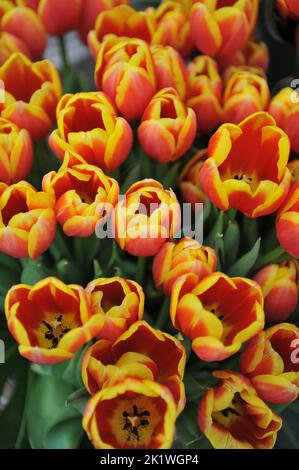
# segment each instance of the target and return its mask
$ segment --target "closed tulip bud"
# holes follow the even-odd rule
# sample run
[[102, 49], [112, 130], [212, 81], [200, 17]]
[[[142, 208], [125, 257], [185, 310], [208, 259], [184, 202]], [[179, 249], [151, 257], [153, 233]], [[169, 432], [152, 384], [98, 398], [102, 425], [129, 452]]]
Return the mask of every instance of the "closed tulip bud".
[[200, 401], [198, 413], [198, 424], [200, 429], [215, 449], [273, 449], [277, 438], [277, 434], [282, 425], [282, 419], [258, 396], [256, 391], [248, 379], [242, 375], [233, 371], [223, 370], [213, 372], [214, 377], [220, 380], [219, 384], [212, 388], [208, 388], [204, 393], [203, 397]]
[[87, 285], [86, 290], [88, 300], [94, 315], [100, 315], [102, 319], [101, 328], [98, 334], [98, 338], [111, 341], [115, 341], [119, 336], [127, 331], [129, 327], [137, 321], [142, 320], [144, 311], [144, 293], [142, 287], [136, 282], [118, 277], [110, 278], [99, 278], [92, 281]]
[[179, 277], [172, 287], [170, 313], [173, 325], [192, 341], [192, 349], [200, 359], [207, 362], [224, 360], [236, 353], [240, 350], [242, 344], [262, 330], [264, 326], [263, 295], [260, 288], [254, 281], [244, 278], [230, 278], [221, 272], [215, 272], [201, 279], [195, 274], [188, 274]]
[[216, 58], [221, 72], [225, 74], [227, 69], [231, 67], [237, 67], [244, 66], [257, 68], [266, 73], [269, 65], [269, 52], [268, 48], [266, 44], [262, 42], [249, 41], [243, 49], [230, 56]]
[[197, 131], [203, 133], [209, 133], [215, 129], [222, 121], [222, 107], [221, 103], [222, 99], [222, 81], [218, 69], [217, 63], [211, 58], [207, 56], [197, 56], [188, 66], [189, 83], [190, 89], [190, 98], [186, 103], [195, 111], [197, 119]]
[[60, 36], [69, 31], [75, 29], [79, 22], [80, 18], [82, 4], [82, 0], [40, 0], [38, 8], [38, 13], [48, 33], [54, 36]]
[[82, 363], [82, 379], [89, 393], [94, 394], [105, 387], [110, 381], [119, 382], [128, 377], [155, 381], [166, 387], [171, 391], [177, 407], [177, 415], [181, 412], [185, 404], [184, 386], [182, 382], [186, 358], [184, 349], [180, 342], [169, 334], [154, 329], [144, 321], [136, 321], [125, 332], [114, 341], [101, 339], [89, 348], [84, 355]]
[[164, 88], [171, 87], [177, 91], [181, 99], [184, 100], [187, 98], [189, 90], [188, 89], [188, 76], [185, 64], [181, 56], [173, 47], [167, 46], [156, 45], [151, 47], [151, 51], [154, 63], [156, 79], [157, 79], [157, 87], [159, 90]]
[[36, 11], [38, 10], [38, 6], [41, 0], [15, 0], [18, 5], [22, 5], [32, 9], [32, 10]]
[[[5, 301], [5, 311], [9, 330], [19, 345], [19, 351], [22, 356], [35, 363], [44, 364], [53, 364], [72, 359], [77, 350], [96, 336], [101, 326], [102, 318], [98, 315], [92, 315], [84, 289], [80, 286], [74, 285], [66, 285], [58, 279], [53, 277], [49, 277], [38, 282], [33, 286], [22, 284], [13, 286], [8, 292]], [[47, 231], [43, 231], [43, 237]]]
[[202, 189], [199, 179], [199, 175], [204, 161], [207, 157], [207, 149], [203, 149], [196, 153], [196, 154], [185, 166], [179, 178], [179, 184], [180, 190], [184, 200], [185, 201], [194, 205], [197, 203], [204, 203], [206, 199], [205, 195]]
[[266, 321], [273, 322], [278, 322], [287, 320], [289, 316], [293, 313], [296, 308], [298, 303], [299, 273], [299, 267], [298, 262], [294, 260], [290, 260], [282, 263], [269, 265], [262, 269], [254, 276], [254, 280], [261, 286], [264, 298], [264, 306]]
[[16, 52], [20, 52], [29, 58], [31, 57], [30, 53], [27, 47], [24, 42], [15, 36], [10, 34], [6, 32], [0, 32], [0, 66], [2, 66], [9, 58], [12, 54]]
[[1, 155], [0, 164], [0, 181], [9, 184], [15, 183], [25, 178], [29, 175], [33, 161], [33, 149], [30, 135], [27, 130], [23, 129], [19, 130], [14, 124], [4, 119], [0, 118], [0, 151]]
[[191, 146], [196, 134], [196, 117], [194, 111], [186, 106], [173, 88], [165, 88], [158, 92], [152, 99], [143, 114], [140, 126], [138, 128], [138, 137], [140, 144], [146, 153], [160, 162], [165, 163], [179, 159]]
[[[208, 151], [209, 157], [204, 163], [200, 172], [200, 183], [207, 197], [221, 210], [236, 209], [242, 212], [249, 217], [257, 217], [275, 212], [284, 200], [289, 190], [291, 178], [291, 174], [287, 166], [290, 150], [289, 140], [287, 136], [276, 124], [274, 119], [268, 114], [264, 112], [259, 112], [251, 115], [239, 124], [223, 124], [210, 139]], [[234, 157], [242, 154], [242, 159]]]
[[293, 160], [288, 163], [288, 167], [291, 173], [292, 177], [292, 183], [294, 184], [298, 182], [299, 182], [299, 159], [294, 159], [296, 160]]
[[58, 129], [54, 130], [50, 136], [49, 141], [49, 145], [60, 160], [63, 160], [65, 151], [68, 150], [80, 157], [87, 163], [98, 166], [105, 171], [112, 171], [119, 167], [126, 159], [131, 149], [133, 138], [131, 127], [125, 119], [117, 116], [114, 106], [108, 96], [100, 92], [83, 92], [81, 93], [64, 95], [60, 101], [56, 110]]
[[221, 1], [196, 0], [193, 4], [190, 14], [191, 37], [197, 48], [204, 54], [211, 56], [229, 56], [235, 53], [244, 47], [248, 40], [250, 35], [256, 24], [258, 8], [258, 0], [231, 1], [228, 6], [223, 6]]
[[46, 60], [33, 63], [26, 57], [20, 53], [14, 53], [0, 68], [0, 78], [3, 82], [5, 90], [4, 102], [0, 107], [2, 107], [2, 117], [16, 124], [20, 129], [23, 128], [28, 130], [33, 140], [39, 140], [44, 138], [52, 128], [55, 120], [55, 110], [62, 93], [60, 80], [58, 72], [52, 63]]
[[238, 66], [230, 66], [223, 72], [222, 77], [224, 87], [226, 87], [232, 76], [238, 74], [238, 73], [257, 76], [263, 79], [267, 82], [267, 78], [265, 73], [264, 72], [261, 68], [244, 65], [240, 65]]
[[283, 17], [288, 17], [292, 19], [297, 20], [299, 19], [299, 5], [297, 1], [298, 0], [276, 0], [276, 4], [278, 9], [280, 13]]
[[203, 246], [195, 240], [190, 238], [183, 238], [176, 244], [172, 242], [166, 242], [155, 256], [153, 263], [153, 277], [155, 285], [157, 288], [162, 286], [165, 294], [170, 296], [172, 287], [175, 281], [182, 275], [190, 273], [195, 273], [200, 280], [216, 270], [217, 264], [217, 257], [215, 251], [209, 247]]
[[108, 35], [102, 43], [99, 51], [95, 71], [95, 78], [98, 89], [104, 91], [113, 101], [119, 111], [126, 120], [133, 120], [141, 116], [149, 102], [156, 91], [156, 81], [152, 56], [148, 45], [140, 39], [132, 38], [118, 38], [112, 35]]
[[160, 248], [167, 240], [172, 239], [177, 232], [180, 225], [181, 217], [180, 206], [174, 193], [171, 189], [165, 190], [159, 182], [151, 179], [146, 179], [135, 183], [130, 187], [126, 193], [126, 197], [117, 204], [115, 211], [115, 238], [121, 249], [127, 251], [134, 256], [154, 256]]
[[133, 8], [127, 5], [119, 5], [110, 10], [105, 11], [98, 15], [95, 26], [95, 29], [89, 32], [88, 37], [88, 45], [95, 60], [96, 60], [101, 43], [106, 35], [111, 34], [120, 37], [139, 38], [150, 44], [154, 28], [154, 24], [150, 16], [144, 11], [137, 11]]
[[15, 8], [15, 6], [13, 2], [13, 0], [2, 0], [0, 3], [0, 22], [1, 20], [1, 19], [4, 15], [6, 13], [14, 8]]
[[280, 209], [276, 221], [276, 232], [278, 240], [282, 247], [292, 256], [299, 259], [299, 246], [298, 242], [299, 238], [299, 183], [296, 183], [291, 189], [288, 195], [286, 200]]
[[52, 196], [43, 192], [39, 192], [31, 185], [23, 180], [13, 185], [7, 186], [3, 183], [1, 184], [0, 193], [0, 251], [10, 256], [17, 258], [25, 258], [29, 257], [35, 259], [48, 249], [55, 237], [56, 227], [56, 222], [54, 209], [55, 200]]
[[238, 123], [240, 122], [250, 115], [256, 112], [266, 110], [270, 99], [270, 91], [266, 79], [256, 74], [239, 71], [232, 75], [227, 84], [224, 93], [224, 98], [223, 121], [226, 122]]
[[248, 343], [241, 356], [240, 363], [242, 372], [249, 377], [259, 396], [264, 400], [271, 403], [278, 404], [290, 403], [298, 398], [299, 390], [299, 364], [298, 358], [299, 330], [295, 325], [288, 323], [280, 323], [260, 333]]

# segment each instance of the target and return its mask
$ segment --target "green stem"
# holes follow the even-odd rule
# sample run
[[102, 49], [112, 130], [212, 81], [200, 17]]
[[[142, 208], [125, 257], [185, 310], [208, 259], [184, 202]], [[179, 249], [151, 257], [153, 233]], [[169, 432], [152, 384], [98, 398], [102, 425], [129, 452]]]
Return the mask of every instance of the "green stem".
[[63, 65], [63, 67], [65, 71], [69, 70], [69, 64], [67, 54], [66, 46], [63, 34], [62, 36], [58, 37], [60, 53]]
[[170, 301], [169, 297], [165, 297], [158, 317], [156, 323], [155, 327], [161, 329], [163, 329], [170, 317]]
[[279, 246], [267, 253], [259, 259], [257, 261], [255, 265], [254, 264], [253, 272], [256, 272], [265, 266], [269, 264], [281, 261], [281, 258], [288, 258], [289, 256], [284, 250], [281, 246]]
[[29, 365], [27, 379], [27, 384], [25, 398], [23, 411], [19, 430], [15, 444], [15, 449], [21, 449], [25, 436], [26, 433], [27, 405], [29, 394], [33, 379], [34, 374]]
[[144, 278], [146, 266], [147, 258], [145, 257], [139, 257], [138, 259], [136, 271], [136, 282], [137, 282], [142, 285], [143, 280]]

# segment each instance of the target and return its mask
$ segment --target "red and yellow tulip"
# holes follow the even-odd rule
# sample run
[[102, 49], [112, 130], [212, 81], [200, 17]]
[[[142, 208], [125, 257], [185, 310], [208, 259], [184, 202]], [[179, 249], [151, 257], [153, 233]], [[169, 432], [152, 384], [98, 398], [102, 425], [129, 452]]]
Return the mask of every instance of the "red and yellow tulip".
[[275, 444], [278, 432], [282, 425], [282, 419], [268, 407], [258, 395], [248, 379], [236, 372], [223, 370], [214, 372], [214, 376], [221, 382], [213, 388], [209, 388], [205, 393], [199, 404], [198, 419], [198, 424], [201, 430], [215, 449], [272, 449]]
[[279, 11], [283, 17], [289, 17], [295, 20], [299, 20], [299, 5], [297, 1], [298, 0], [276, 0], [277, 7]]
[[103, 320], [101, 330], [98, 337], [111, 341], [114, 341], [122, 334], [135, 322], [142, 319], [144, 307], [144, 295], [142, 287], [136, 282], [118, 277], [110, 278], [99, 278], [92, 281], [87, 285], [86, 290], [87, 295], [93, 314], [100, 315]]
[[190, 273], [195, 273], [201, 280], [205, 277], [216, 270], [217, 264], [217, 257], [214, 249], [202, 245], [193, 239], [187, 237], [181, 239], [177, 244], [170, 242], [166, 242], [155, 256], [153, 263], [153, 277], [156, 288], [163, 286], [164, 294], [170, 295], [172, 287], [175, 281], [182, 275]]
[[56, 227], [55, 211], [53, 210], [55, 202], [54, 197], [43, 192], [39, 192], [30, 184], [24, 181], [21, 181], [13, 185], [9, 186], [1, 182], [0, 191], [0, 251], [10, 256], [17, 258], [36, 258], [49, 248], [55, 237]]
[[227, 69], [231, 67], [240, 67], [244, 66], [257, 68], [266, 73], [269, 65], [269, 51], [267, 46], [264, 42], [249, 41], [243, 49], [230, 56], [222, 57], [217, 58], [218, 65], [222, 73], [226, 74]]
[[5, 311], [9, 330], [19, 345], [19, 351], [22, 356], [33, 362], [43, 364], [52, 364], [71, 359], [77, 350], [97, 335], [102, 325], [102, 319], [100, 315], [92, 315], [84, 289], [77, 285], [67, 285], [55, 277], [48, 277], [31, 286], [24, 284], [15, 285], [8, 291], [5, 301]]
[[143, 40], [135, 38], [119, 38], [109, 34], [101, 44], [95, 69], [95, 80], [98, 89], [104, 91], [113, 101], [119, 111], [126, 120], [134, 120], [141, 116], [149, 102], [156, 91], [156, 80], [153, 61], [149, 46]]
[[176, 413], [176, 406], [170, 390], [156, 382], [149, 380], [143, 380], [131, 378], [127, 378], [120, 382], [113, 382], [91, 397], [86, 407], [83, 418], [83, 426], [94, 447], [98, 449], [161, 449], [170, 448], [174, 437]]
[[6, 32], [0, 32], [0, 67], [7, 61], [12, 54], [16, 52], [20, 52], [29, 58], [31, 57], [30, 53], [27, 47], [24, 42], [15, 36]]
[[282, 129], [276, 126], [275, 120], [268, 114], [264, 112], [259, 112], [251, 115], [238, 125], [227, 123], [223, 124], [210, 139], [208, 150], [209, 157], [204, 163], [200, 172], [200, 183], [208, 198], [221, 210], [232, 208], [239, 210], [249, 217], [257, 217], [269, 214], [277, 210], [287, 195], [291, 180], [291, 175], [287, 166], [290, 150], [289, 139]]
[[56, 0], [40, 0], [38, 7], [38, 13], [47, 31], [51, 35], [56, 36], [60, 36], [69, 31], [75, 29], [79, 22], [81, 13], [82, 0], [70, 0], [66, 1]]
[[298, 301], [299, 277], [299, 265], [297, 261], [293, 260], [289, 260], [278, 264], [271, 264], [262, 269], [254, 276], [254, 280], [261, 286], [264, 298], [264, 308], [266, 320], [270, 322], [278, 322], [287, 320], [297, 307]]
[[183, 197], [184, 201], [193, 204], [200, 203], [204, 203], [206, 198], [200, 184], [199, 177], [200, 171], [202, 167], [204, 161], [207, 157], [207, 149], [203, 149], [198, 151], [195, 155], [185, 166], [179, 177], [179, 185], [181, 193]]
[[177, 279], [172, 288], [170, 314], [173, 325], [192, 341], [192, 349], [200, 359], [208, 362], [224, 360], [239, 351], [243, 343], [263, 329], [264, 325], [263, 296], [260, 287], [253, 281], [242, 277], [230, 278], [221, 272], [216, 272], [209, 275], [200, 280], [196, 274], [183, 275]]
[[299, 159], [294, 159], [288, 163], [288, 167], [291, 173], [292, 179], [292, 184], [299, 182]]
[[298, 242], [299, 238], [299, 181], [291, 189], [285, 202], [281, 208], [277, 216], [276, 223], [276, 232], [278, 240], [281, 246], [290, 254], [295, 258], [299, 259], [299, 246]]
[[55, 120], [55, 110], [62, 93], [60, 80], [58, 72], [52, 63], [46, 60], [33, 63], [21, 53], [14, 53], [0, 68], [0, 80], [3, 81], [5, 89], [5, 99], [3, 104], [0, 103], [1, 116], [16, 124], [21, 129], [23, 128], [28, 130], [33, 140], [38, 140], [44, 138], [51, 129]]
[[154, 256], [166, 241], [173, 238], [179, 228], [181, 216], [180, 206], [172, 189], [165, 190], [159, 182], [151, 179], [146, 179], [134, 183], [127, 191], [124, 199], [117, 204], [114, 214], [115, 239], [122, 250], [127, 250], [132, 256]]
[[268, 402], [277, 404], [288, 403], [297, 399], [299, 392], [299, 364], [298, 359], [299, 329], [295, 325], [287, 323], [281, 323], [270, 328], [262, 332], [250, 341], [241, 355], [241, 371], [249, 377], [259, 396], [264, 400]]
[[177, 408], [177, 415], [183, 410], [185, 403], [185, 395], [183, 381], [185, 362], [185, 350], [179, 341], [169, 334], [153, 329], [147, 322], [139, 321], [132, 324], [130, 328], [121, 335], [116, 341], [100, 340], [93, 345], [86, 351], [82, 363], [82, 377], [85, 386], [91, 395], [106, 387], [109, 381], [121, 381], [127, 377], [138, 379], [151, 380], [167, 387], [171, 392]]
[[86, 163], [98, 166], [105, 171], [112, 171], [119, 167], [126, 159], [131, 149], [133, 138], [131, 127], [125, 119], [117, 116], [115, 109], [109, 97], [101, 92], [82, 92], [74, 94], [67, 94], [63, 96], [59, 103], [56, 111], [58, 128], [51, 133], [49, 140], [49, 145], [58, 157], [62, 160], [64, 156], [65, 151], [69, 150], [85, 160]]
[[138, 128], [138, 136], [139, 142], [144, 151], [153, 158], [163, 163], [179, 159], [191, 146], [196, 134], [196, 117], [194, 111], [186, 106], [174, 88], [165, 88], [158, 92], [152, 99], [143, 114], [140, 126]]
[[15, 183], [27, 177], [31, 169], [33, 161], [33, 151], [31, 137], [27, 130], [23, 129], [19, 130], [18, 127], [6, 119], [0, 118], [0, 152], [1, 156], [0, 163], [0, 181], [9, 184]]

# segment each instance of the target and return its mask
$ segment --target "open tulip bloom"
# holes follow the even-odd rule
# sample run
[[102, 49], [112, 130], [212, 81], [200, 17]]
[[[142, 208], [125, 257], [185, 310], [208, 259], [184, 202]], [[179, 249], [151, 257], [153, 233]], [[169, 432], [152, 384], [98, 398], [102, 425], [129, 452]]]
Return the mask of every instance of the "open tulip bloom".
[[[0, 448], [67, 449], [92, 449], [97, 463], [123, 464], [132, 469], [136, 463], [169, 464], [205, 464], [202, 449], [211, 449], [206, 458], [236, 459], [234, 453], [217, 453], [217, 449], [249, 450], [299, 448], [298, 435], [299, 371], [299, 34], [299, 0], [0, 0], [0, 316]], [[153, 449], [145, 463], [141, 455]], [[158, 454], [161, 449], [172, 449], [171, 454]]]

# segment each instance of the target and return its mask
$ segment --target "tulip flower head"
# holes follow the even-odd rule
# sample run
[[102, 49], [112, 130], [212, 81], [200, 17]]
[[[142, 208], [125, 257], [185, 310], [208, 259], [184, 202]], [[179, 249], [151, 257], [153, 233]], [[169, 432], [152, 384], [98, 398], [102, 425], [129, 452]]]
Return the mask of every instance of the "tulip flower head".
[[262, 42], [249, 41], [243, 49], [230, 56], [217, 58], [217, 62], [222, 73], [225, 75], [227, 70], [231, 67], [236, 67], [245, 66], [257, 68], [266, 73], [269, 65], [269, 52], [268, 48], [266, 44]]
[[218, 370], [213, 375], [221, 381], [218, 385], [205, 391], [204, 395], [199, 404], [198, 417], [198, 424], [201, 430], [215, 449], [272, 449], [275, 444], [278, 432], [282, 425], [282, 419], [268, 407], [258, 395], [248, 379], [238, 373], [232, 371]]
[[276, 232], [278, 240], [282, 247], [292, 256], [299, 259], [299, 246], [298, 242], [299, 238], [299, 183], [296, 183], [291, 189], [286, 200], [283, 205], [280, 209], [276, 221]]
[[70, 0], [66, 1], [56, 0], [40, 0], [38, 8], [38, 13], [47, 31], [51, 35], [56, 36], [60, 36], [69, 31], [75, 29], [79, 22], [80, 18], [82, 4], [82, 0]]
[[299, 159], [294, 159], [288, 163], [288, 167], [291, 173], [292, 177], [292, 183], [294, 184], [298, 182], [299, 182]]
[[298, 398], [299, 390], [299, 361], [298, 357], [299, 335], [299, 330], [295, 325], [288, 323], [280, 323], [262, 332], [250, 341], [241, 355], [240, 363], [242, 372], [249, 377], [259, 396], [265, 401], [276, 404], [290, 403]]
[[30, 58], [31, 56], [28, 48], [24, 42], [15, 36], [9, 33], [5, 32], [0, 32], [0, 66], [2, 66], [9, 58], [13, 53], [19, 52], [26, 56]]
[[193, 158], [186, 164], [181, 173], [179, 180], [179, 184], [181, 193], [185, 201], [194, 205], [197, 203], [204, 203], [206, 198], [201, 186], [199, 179], [200, 171], [202, 167], [203, 163], [207, 158], [207, 149], [204, 149], [197, 152]]
[[283, 17], [289, 17], [295, 20], [299, 20], [299, 5], [297, 1], [295, 0], [276, 0], [277, 7], [280, 13]]

